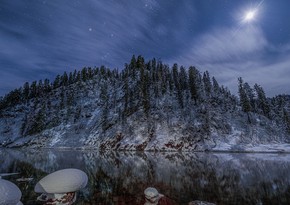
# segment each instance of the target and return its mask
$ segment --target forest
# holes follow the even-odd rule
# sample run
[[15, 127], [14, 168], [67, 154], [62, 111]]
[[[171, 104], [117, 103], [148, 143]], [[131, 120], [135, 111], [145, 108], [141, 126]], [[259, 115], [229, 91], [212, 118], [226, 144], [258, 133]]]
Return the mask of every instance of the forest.
[[[170, 66], [159, 60], [154, 59], [147, 61], [141, 56], [136, 57], [133, 55], [130, 62], [121, 70], [108, 68], [104, 66], [92, 68], [86, 67], [77, 71], [57, 75], [51, 83], [49, 79], [40, 80], [30, 83], [26, 82], [23, 86], [8, 93], [0, 99], [0, 120], [1, 124], [0, 137], [7, 139], [12, 135], [16, 139], [22, 137], [36, 135], [45, 131], [65, 124], [74, 125], [74, 130], [76, 134], [82, 130], [98, 131], [98, 137], [102, 134], [117, 136], [108, 130], [117, 129], [129, 136], [129, 131], [125, 131], [131, 119], [145, 121], [142, 125], [146, 127], [146, 136], [154, 135], [158, 121], [166, 122], [170, 126], [175, 119], [186, 126], [183, 130], [189, 130], [189, 135], [194, 135], [198, 132], [206, 138], [216, 131], [223, 134], [228, 134], [233, 131], [229, 122], [233, 118], [242, 118], [241, 124], [251, 127], [260, 123], [261, 118], [273, 129], [282, 135], [283, 140], [288, 140], [290, 132], [290, 96], [283, 94], [271, 98], [267, 97], [262, 87], [256, 84], [252, 87], [240, 77], [237, 80], [238, 96], [234, 95], [225, 87], [217, 82], [214, 76], [210, 77], [209, 71], [201, 72], [192, 65], [188, 68], [175, 64]], [[227, 119], [223, 117], [231, 115]], [[14, 140], [8, 140], [10, 144]]]

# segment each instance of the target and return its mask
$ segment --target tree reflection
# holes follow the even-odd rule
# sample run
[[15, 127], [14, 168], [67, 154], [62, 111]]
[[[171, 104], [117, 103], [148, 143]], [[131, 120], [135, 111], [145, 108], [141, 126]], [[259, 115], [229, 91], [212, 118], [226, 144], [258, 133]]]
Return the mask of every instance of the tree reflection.
[[[78, 194], [77, 204], [119, 204], [144, 204], [144, 190], [149, 186], [154, 187], [160, 192], [179, 204], [185, 204], [193, 200], [201, 200], [219, 204], [290, 204], [290, 161], [287, 155], [234, 154], [188, 153], [168, 153], [164, 152], [158, 153], [148, 152], [114, 152], [102, 153], [89, 151], [55, 150], [1, 150], [1, 156], [6, 159], [0, 166], [0, 172], [20, 172], [22, 176], [11, 176], [9, 179], [18, 185], [22, 191], [24, 204], [32, 204], [36, 198], [33, 189], [36, 182], [45, 175], [59, 169], [71, 167], [80, 169], [88, 173], [89, 181], [87, 187]], [[16, 181], [16, 177], [31, 177], [35, 179], [31, 182], [20, 183]]]

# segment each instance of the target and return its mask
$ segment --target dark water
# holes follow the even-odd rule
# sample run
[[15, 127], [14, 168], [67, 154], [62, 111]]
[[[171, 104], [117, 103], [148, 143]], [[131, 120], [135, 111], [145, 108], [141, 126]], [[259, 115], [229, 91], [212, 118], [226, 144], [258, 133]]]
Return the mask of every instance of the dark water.
[[[44, 176], [54, 171], [65, 168], [78, 168], [88, 173], [89, 181], [87, 187], [79, 192], [79, 196], [76, 204], [94, 204], [103, 205], [140, 204], [143, 198], [143, 192], [146, 187], [153, 186], [162, 193], [181, 205], [193, 200], [203, 200], [221, 205], [226, 204], [253, 204], [257, 205], [272, 204], [290, 204], [290, 155], [274, 154], [243, 154], [235, 153], [231, 154], [219, 153], [160, 153], [116, 152], [102, 153], [91, 151], [49, 150], [14, 150], [1, 149], [0, 154], [0, 173], [17, 172], [21, 174], [3, 178], [10, 180], [19, 186], [22, 192], [22, 203], [27, 204], [36, 204], [35, 200], [38, 195], [33, 190], [36, 183]], [[21, 177], [33, 177], [33, 181], [20, 183], [15, 180]]]

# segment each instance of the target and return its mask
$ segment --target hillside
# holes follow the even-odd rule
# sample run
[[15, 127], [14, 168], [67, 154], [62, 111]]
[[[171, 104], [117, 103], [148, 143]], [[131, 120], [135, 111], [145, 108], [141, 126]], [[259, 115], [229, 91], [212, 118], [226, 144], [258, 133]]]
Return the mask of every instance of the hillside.
[[222, 150], [241, 151], [262, 145], [287, 144], [290, 139], [290, 97], [286, 95], [280, 95], [273, 98], [267, 98], [262, 87], [257, 84], [252, 88], [240, 78], [237, 83], [239, 87], [239, 96], [232, 95], [227, 88], [220, 86], [214, 77], [207, 72], [202, 73], [192, 66], [187, 68], [175, 64], [171, 67], [154, 59], [146, 62], [142, 56], [133, 56], [130, 63], [125, 65], [122, 71], [112, 70], [103, 66], [99, 68], [84, 68], [80, 71], [75, 71], [68, 74], [58, 75], [52, 83], [47, 79], [30, 83], [25, 83], [23, 87], [13, 90], [0, 100], [0, 147], [62, 147], [85, 148], [105, 150], [178, 150], [189, 151]]

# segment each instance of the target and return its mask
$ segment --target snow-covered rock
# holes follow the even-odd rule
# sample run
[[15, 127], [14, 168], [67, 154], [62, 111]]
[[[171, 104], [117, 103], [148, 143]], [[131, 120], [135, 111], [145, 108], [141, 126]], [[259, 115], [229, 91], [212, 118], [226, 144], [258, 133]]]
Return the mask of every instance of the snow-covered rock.
[[80, 170], [76, 169], [63, 169], [52, 173], [48, 175], [43, 178], [35, 185], [35, 189], [34, 189], [36, 193], [61, 193], [74, 192], [83, 188], [86, 186], [88, 179], [86, 173]]
[[13, 183], [9, 181], [2, 179], [0, 179], [0, 204], [3, 205], [22, 205], [22, 203], [20, 201], [22, 194], [19, 188]]

